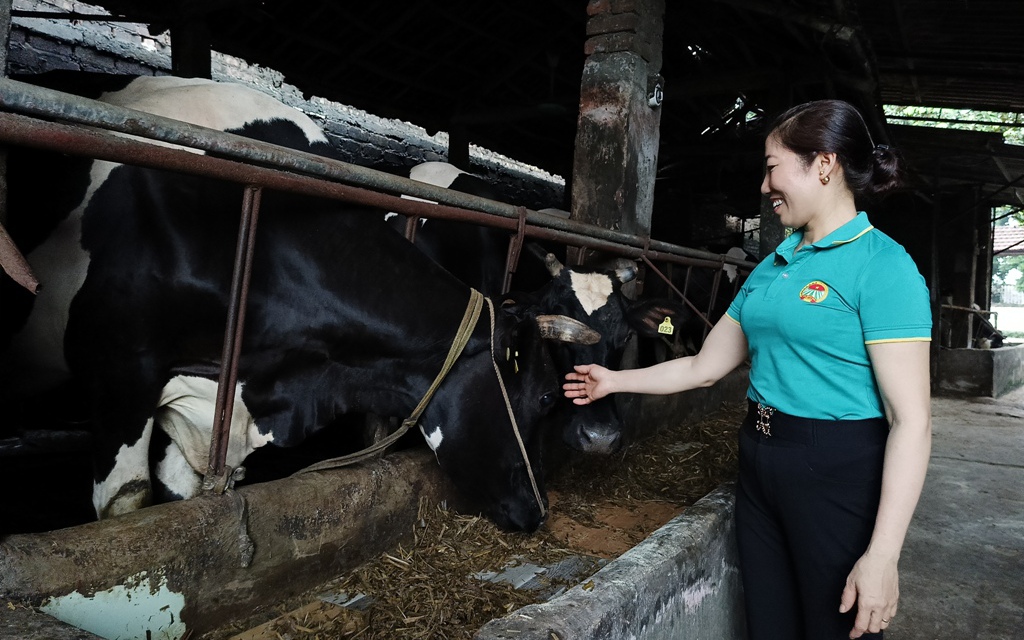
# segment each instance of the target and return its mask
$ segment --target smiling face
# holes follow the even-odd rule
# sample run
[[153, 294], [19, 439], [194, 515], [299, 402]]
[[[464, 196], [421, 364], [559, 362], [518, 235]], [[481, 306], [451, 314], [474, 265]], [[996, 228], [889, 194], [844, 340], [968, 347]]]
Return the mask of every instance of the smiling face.
[[819, 176], [818, 160], [823, 158], [820, 153], [809, 163], [802, 157], [783, 145], [775, 136], [771, 135], [765, 141], [765, 176], [761, 186], [761, 193], [769, 197], [774, 212], [780, 216], [782, 224], [789, 227], [800, 228], [809, 224], [823, 209], [823, 199], [825, 192]]

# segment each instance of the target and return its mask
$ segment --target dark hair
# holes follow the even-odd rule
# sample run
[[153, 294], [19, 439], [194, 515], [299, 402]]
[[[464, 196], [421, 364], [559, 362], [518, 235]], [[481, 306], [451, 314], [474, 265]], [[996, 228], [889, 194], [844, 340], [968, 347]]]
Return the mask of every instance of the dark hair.
[[805, 165], [809, 164], [817, 153], [835, 153], [843, 169], [846, 182], [856, 196], [875, 196], [900, 186], [903, 179], [902, 158], [896, 150], [886, 145], [874, 145], [863, 117], [851, 104], [840, 100], [820, 100], [802, 104], [790, 109], [777, 118], [773, 124], [769, 136], [774, 136], [782, 145], [801, 156]]

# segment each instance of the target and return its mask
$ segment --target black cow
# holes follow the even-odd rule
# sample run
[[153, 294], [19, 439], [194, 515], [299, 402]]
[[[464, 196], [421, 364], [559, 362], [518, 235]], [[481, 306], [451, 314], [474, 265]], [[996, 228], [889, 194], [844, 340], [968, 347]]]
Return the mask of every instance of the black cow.
[[718, 321], [728, 308], [739, 289], [745, 276], [756, 264], [756, 258], [739, 247], [710, 247], [705, 249], [711, 253], [720, 252], [729, 257], [743, 260], [749, 264], [742, 270], [734, 264], [725, 264], [721, 267], [681, 267], [675, 265], [661, 272], [673, 282], [671, 286], [655, 273], [648, 273], [645, 283], [645, 291], [655, 295], [677, 296], [677, 292], [685, 292], [687, 302], [709, 318], [707, 322], [695, 313], [676, 326], [674, 333], [648, 345], [642, 352], [639, 359], [642, 365], [650, 365], [670, 359], [696, 354], [700, 349], [706, 336], [710, 331], [710, 325]]
[[[638, 273], [632, 263], [613, 269], [564, 266], [556, 256], [529, 242], [526, 247], [534, 262], [522, 261], [516, 274], [515, 287], [532, 293], [515, 292], [509, 296], [536, 304], [542, 312], [563, 315], [584, 323], [599, 333], [602, 338], [595, 344], [563, 343], [553, 346], [553, 356], [560, 372], [570, 372], [575, 364], [596, 363], [614, 367], [620, 366], [626, 343], [634, 332], [645, 338], [660, 337], [658, 329], [667, 317], [676, 326], [686, 326], [692, 315], [683, 304], [667, 299], [646, 299], [636, 302], [630, 300], [622, 293], [622, 285], [634, 279]], [[500, 295], [504, 281], [509, 232], [490, 227], [446, 220], [431, 220], [420, 223], [414, 239], [416, 246], [466, 283], [490, 295]], [[574, 449], [587, 453], [610, 454], [622, 446], [624, 426], [613, 399], [605, 399], [580, 407], [561, 397], [554, 423], [561, 425], [564, 442]], [[500, 199], [494, 188], [482, 178], [442, 162], [428, 162], [411, 168], [411, 179], [494, 200]], [[404, 230], [406, 217], [389, 213], [390, 222], [398, 230]]]
[[[96, 428], [94, 507], [101, 518], [131, 511], [148, 503], [152, 492], [148, 448], [154, 428], [167, 432], [174, 442], [156, 468], [159, 479], [181, 498], [194, 495], [207, 462], [214, 382], [188, 371], [219, 358], [242, 191], [238, 185], [100, 161], [73, 164], [59, 175], [23, 161], [15, 149], [11, 157], [11, 219], [34, 212], [59, 223], [56, 231], [21, 245], [46, 288], [13, 341], [8, 365], [21, 377], [40, 362], [58, 376], [65, 367], [87, 391]], [[263, 193], [228, 461], [234, 467], [257, 446], [292, 446], [347, 411], [408, 416], [441, 367], [471, 296], [471, 289], [437, 266], [369, 211], [292, 194]], [[532, 531], [544, 520], [543, 480], [537, 424], [558, 399], [560, 381], [544, 344], [553, 323], [527, 304], [500, 305], [493, 309], [493, 331], [486, 306], [463, 353], [424, 412], [418, 426], [455, 486], [503, 527]], [[251, 88], [202, 80], [142, 77], [102, 96], [102, 100], [301, 149], [326, 153], [326, 140], [310, 119]], [[572, 323], [553, 332], [573, 340], [584, 327]], [[514, 415], [528, 456], [521, 454], [509, 415]], [[506, 409], [498, 375], [507, 387], [510, 409]], [[59, 210], [38, 212], [41, 202]]]

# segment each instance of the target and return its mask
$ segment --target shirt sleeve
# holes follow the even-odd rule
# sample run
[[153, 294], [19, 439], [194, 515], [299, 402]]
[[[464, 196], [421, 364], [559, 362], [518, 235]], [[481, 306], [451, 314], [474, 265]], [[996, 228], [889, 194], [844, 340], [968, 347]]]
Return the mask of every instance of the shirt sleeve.
[[930, 341], [932, 322], [929, 294], [925, 281], [913, 260], [901, 246], [890, 246], [874, 255], [868, 263], [861, 278], [859, 309], [865, 344], [908, 341]]
[[725, 315], [737, 324], [741, 324], [740, 319], [740, 311], [746, 299], [748, 293], [748, 289], [745, 283], [740, 289], [727, 310]]
[[764, 268], [765, 263], [774, 259], [774, 252], [758, 264], [747, 277], [740, 289], [725, 313], [726, 316], [737, 324], [742, 324], [741, 319], [741, 309], [747, 298], [758, 273]]

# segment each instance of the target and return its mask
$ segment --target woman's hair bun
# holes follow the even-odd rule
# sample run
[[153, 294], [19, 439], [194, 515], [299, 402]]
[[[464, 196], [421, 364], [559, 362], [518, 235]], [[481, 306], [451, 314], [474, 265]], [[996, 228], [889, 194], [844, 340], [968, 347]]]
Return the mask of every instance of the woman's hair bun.
[[902, 157], [896, 149], [886, 144], [878, 144], [872, 151], [873, 168], [870, 192], [877, 195], [893, 190], [901, 186], [903, 182], [903, 166]]

